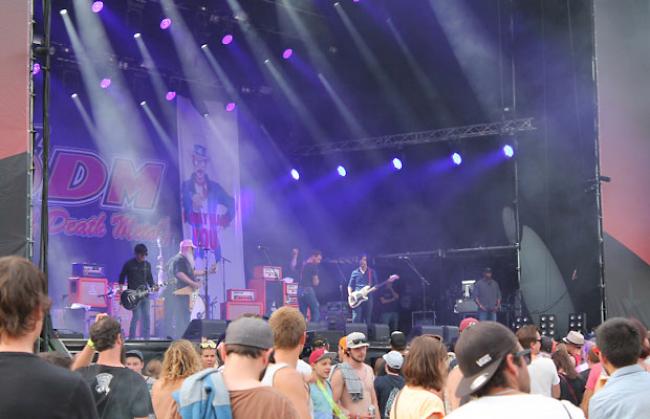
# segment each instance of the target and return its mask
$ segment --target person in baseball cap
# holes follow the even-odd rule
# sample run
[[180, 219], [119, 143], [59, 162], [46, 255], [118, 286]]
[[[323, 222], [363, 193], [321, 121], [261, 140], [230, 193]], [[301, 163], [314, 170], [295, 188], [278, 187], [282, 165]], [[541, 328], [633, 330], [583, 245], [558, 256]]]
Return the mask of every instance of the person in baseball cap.
[[309, 363], [312, 368], [312, 378], [309, 386], [310, 396], [313, 406], [313, 417], [344, 417], [339, 406], [333, 402], [332, 388], [328, 380], [332, 367], [332, 360], [336, 357], [336, 353], [329, 352], [323, 347], [313, 350], [309, 358]]
[[468, 328], [473, 326], [479, 323], [479, 322], [480, 321], [475, 318], [471, 317], [467, 317], [462, 320], [459, 325], [459, 333], [461, 333]]
[[529, 394], [530, 388], [530, 379], [527, 366], [530, 362], [530, 349], [523, 349], [512, 331], [497, 322], [483, 321], [465, 330], [461, 335], [456, 346], [456, 353], [458, 364], [463, 375], [455, 394], [461, 398], [476, 397], [451, 413], [447, 418], [454, 419], [476, 418], [497, 419], [512, 419], [524, 416], [528, 419], [554, 418], [559, 417], [584, 418], [583, 412], [569, 402], [564, 403], [549, 397]]
[[393, 350], [387, 353], [382, 356], [385, 374], [375, 378], [374, 385], [381, 417], [388, 417], [394, 401], [395, 394], [404, 387], [405, 381], [401, 374], [401, 370], [404, 363], [404, 356], [398, 351]]
[[358, 332], [353, 332], [346, 336], [346, 349], [349, 350], [364, 347], [369, 347], [369, 343], [364, 333]]

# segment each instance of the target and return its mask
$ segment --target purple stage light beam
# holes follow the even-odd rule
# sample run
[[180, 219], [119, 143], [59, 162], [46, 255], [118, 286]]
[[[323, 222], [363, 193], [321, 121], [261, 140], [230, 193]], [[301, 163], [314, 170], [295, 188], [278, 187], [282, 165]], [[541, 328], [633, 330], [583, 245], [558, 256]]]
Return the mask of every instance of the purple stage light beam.
[[226, 106], [225, 109], [227, 112], [231, 112], [235, 110], [236, 106], [237, 105], [233, 102], [229, 102]]
[[91, 6], [91, 9], [93, 13], [98, 13], [102, 11], [104, 7], [104, 5], [103, 1], [94, 1]]
[[169, 18], [163, 18], [160, 23], [160, 29], [165, 30], [169, 28], [172, 24], [172, 20]]
[[167, 101], [171, 101], [175, 99], [176, 95], [176, 92], [174, 91], [168, 91], [165, 96], [165, 98]]
[[282, 56], [283, 59], [288, 60], [293, 54], [293, 50], [290, 48], [288, 48], [284, 50]]
[[222, 37], [221, 42], [224, 45], [228, 45], [232, 43], [234, 38], [232, 34], [226, 34]]
[[109, 78], [103, 78], [100, 83], [100, 87], [103, 89], [107, 89], [111, 84], [111, 79]]
[[462, 163], [462, 158], [460, 154], [456, 152], [454, 152], [451, 157], [453, 163], [458, 166], [459, 165]]
[[32, 69], [32, 73], [34, 76], [39, 74], [41, 70], [41, 65], [38, 63], [34, 63]]
[[514, 150], [512, 146], [507, 144], [503, 146], [502, 151], [506, 158], [512, 158], [514, 154]]

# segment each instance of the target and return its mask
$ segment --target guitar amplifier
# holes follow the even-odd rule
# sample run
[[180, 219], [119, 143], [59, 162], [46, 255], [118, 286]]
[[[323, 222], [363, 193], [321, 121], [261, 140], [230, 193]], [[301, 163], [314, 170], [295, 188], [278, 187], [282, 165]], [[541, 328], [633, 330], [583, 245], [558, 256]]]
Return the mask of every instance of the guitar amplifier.
[[454, 313], [459, 314], [463, 314], [474, 313], [478, 312], [478, 307], [475, 301], [470, 299], [462, 299], [457, 301], [454, 307]]
[[259, 302], [226, 302], [221, 304], [221, 318], [229, 321], [231, 320], [235, 320], [245, 314], [251, 314], [259, 316], [263, 316], [263, 304]]
[[72, 263], [72, 276], [75, 277], [98, 278], [106, 278], [106, 269], [105, 265], [94, 264], [86, 263]]
[[298, 288], [297, 284], [287, 284], [283, 281], [259, 279], [251, 279], [248, 284], [249, 288], [255, 290], [257, 301], [263, 304], [263, 313], [268, 316], [276, 309], [285, 305], [298, 306]]
[[68, 286], [68, 297], [70, 305], [76, 303], [98, 308], [107, 308], [108, 280], [105, 278], [69, 277]]
[[255, 266], [254, 269], [254, 279], [275, 280], [282, 280], [282, 268], [278, 266]]
[[227, 302], [252, 302], [256, 301], [256, 295], [255, 290], [251, 289], [227, 289]]

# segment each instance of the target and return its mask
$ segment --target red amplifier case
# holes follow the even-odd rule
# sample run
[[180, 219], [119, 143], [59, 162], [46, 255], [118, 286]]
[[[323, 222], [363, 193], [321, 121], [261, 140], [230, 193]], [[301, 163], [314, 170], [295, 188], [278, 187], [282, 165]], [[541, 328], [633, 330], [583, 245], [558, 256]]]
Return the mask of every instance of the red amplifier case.
[[258, 302], [226, 302], [221, 304], [221, 318], [227, 320], [235, 320], [245, 314], [252, 314], [260, 316], [264, 315], [263, 310], [263, 304]]
[[283, 278], [282, 273], [282, 268], [278, 266], [255, 266], [253, 274], [254, 279], [277, 280], [281, 280]]
[[69, 303], [72, 304], [74, 303], [87, 305], [91, 307], [102, 308], [107, 308], [108, 282], [106, 278], [73, 277], [69, 277], [68, 286], [69, 284], [68, 293]]
[[227, 302], [252, 302], [256, 301], [256, 294], [255, 290], [251, 289], [227, 289]]

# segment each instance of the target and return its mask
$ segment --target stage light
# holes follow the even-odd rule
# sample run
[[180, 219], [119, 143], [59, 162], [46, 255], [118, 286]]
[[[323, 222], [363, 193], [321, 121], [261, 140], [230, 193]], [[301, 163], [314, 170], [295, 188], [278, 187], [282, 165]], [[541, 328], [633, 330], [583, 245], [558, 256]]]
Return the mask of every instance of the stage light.
[[503, 146], [502, 150], [504, 154], [507, 158], [509, 158], [513, 157], [514, 153], [514, 150], [512, 146], [507, 144]]
[[208, 45], [206, 44], [204, 44], [202, 45], [201, 46], [202, 49], [207, 49], [208, 47]]
[[346, 176], [347, 172], [345, 168], [341, 165], [340, 164], [337, 168], [337, 172], [339, 176], [344, 177]]
[[582, 333], [586, 330], [586, 313], [571, 313], [569, 316], [569, 331], [578, 331]]
[[107, 89], [111, 84], [111, 79], [109, 78], [103, 78], [100, 83], [100, 87], [103, 89]]
[[227, 112], [231, 112], [235, 110], [236, 106], [237, 105], [233, 102], [229, 102], [226, 106], [225, 109]]
[[174, 91], [168, 91], [165, 96], [165, 99], [168, 101], [173, 101], [176, 96], [176, 92]]
[[145, 106], [147, 105], [147, 102], [143, 100], [143, 101], [140, 102], [140, 106], [144, 107]]
[[68, 11], [67, 13], [67, 9], [61, 9], [59, 12], [61, 16], [67, 15]]
[[135, 33], [133, 36], [134, 39], [138, 39], [141, 38], [141, 33], [137, 32], [139, 33]]
[[293, 50], [290, 48], [286, 48], [288, 49], [285, 49], [282, 55], [283, 59], [288, 60], [293, 54]]
[[292, 178], [297, 181], [298, 180], [300, 179], [300, 175], [298, 171], [295, 169], [291, 169], [290, 173]]
[[228, 45], [232, 43], [234, 38], [232, 34], [227, 34], [222, 37], [221, 42], [224, 45]]
[[452, 161], [455, 165], [460, 165], [462, 162], [462, 158], [460, 154], [456, 152], [454, 152], [451, 157]]
[[397, 170], [401, 170], [403, 166], [403, 164], [401, 160], [398, 158], [396, 157], [392, 159], [392, 163], [393, 167]]
[[78, 98], [78, 94], [77, 93], [73, 93], [72, 95], [71, 93], [71, 97], [72, 99], [76, 99]]
[[39, 74], [41, 70], [41, 65], [38, 63], [34, 63], [32, 67], [32, 74], [35, 75]]
[[512, 330], [516, 332], [517, 330], [526, 325], [531, 324], [530, 319], [526, 316], [516, 316], [514, 320], [513, 322], [512, 320], [511, 326]]
[[92, 4], [91, 9], [93, 13], [98, 13], [103, 9], [104, 5], [103, 1], [94, 1]]
[[556, 316], [553, 314], [544, 314], [540, 316], [540, 325], [539, 323], [540, 334], [544, 336], [555, 337], [555, 332]]
[[172, 20], [169, 18], [165, 18], [163, 19], [162, 19], [159, 26], [160, 26], [160, 29], [164, 30], [168, 29], [171, 25], [172, 24]]

